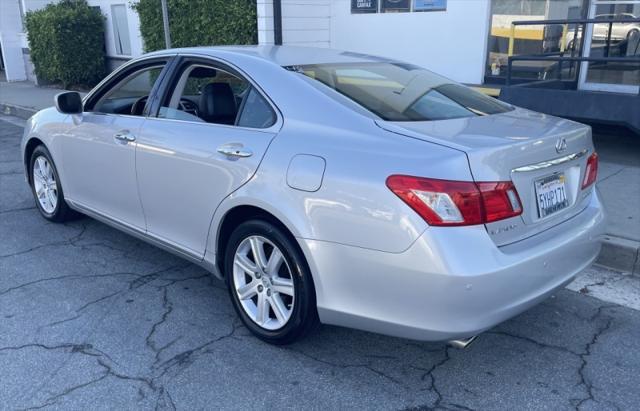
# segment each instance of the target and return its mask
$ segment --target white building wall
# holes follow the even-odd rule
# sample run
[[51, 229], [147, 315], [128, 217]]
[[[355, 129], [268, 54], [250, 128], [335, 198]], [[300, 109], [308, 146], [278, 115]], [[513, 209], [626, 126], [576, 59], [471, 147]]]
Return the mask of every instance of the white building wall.
[[[127, 59], [139, 56], [143, 53], [143, 42], [140, 30], [140, 26], [138, 14], [131, 8], [131, 1], [127, 0], [88, 0], [89, 6], [99, 6], [103, 15], [106, 17], [105, 26], [105, 41], [107, 57], [119, 59]], [[127, 12], [127, 20], [129, 31], [131, 46], [131, 56], [119, 55], [116, 51], [114, 32], [114, 27], [112, 19], [111, 5], [125, 5]]]
[[[51, 3], [55, 4], [56, 0], [0, 0], [0, 42], [2, 43], [4, 64], [6, 68], [7, 79], [12, 81], [28, 79], [34, 81], [36, 80], [28, 51], [29, 47], [27, 35], [24, 31], [20, 10], [24, 13], [40, 9]], [[105, 17], [105, 44], [109, 67], [113, 68], [131, 58], [139, 56], [143, 53], [143, 42], [140, 31], [139, 15], [131, 8], [131, 4], [139, 0], [88, 0], [89, 6], [98, 6]], [[111, 5], [125, 5], [127, 13], [127, 21], [129, 32], [131, 55], [118, 55], [115, 43], [114, 30]]]
[[273, 9], [273, 0], [257, 0], [257, 20], [258, 42], [259, 44], [268, 45], [274, 44], [274, 32]]
[[287, 44], [303, 46], [330, 47], [331, 43], [331, 16], [332, 0], [282, 0], [282, 21], [283, 43]]
[[[323, 47], [330, 47], [330, 41], [331, 0], [282, 0], [282, 35], [284, 44]], [[274, 21], [273, 0], [257, 0], [257, 10], [258, 44], [269, 45], [274, 44]]]
[[0, 3], [0, 46], [2, 50], [2, 54], [3, 64], [7, 81], [21, 81], [27, 79], [27, 73], [25, 67], [22, 46], [22, 23], [19, 0], [2, 0]]
[[[351, 0], [282, 0], [283, 44], [320, 46], [378, 55], [399, 59], [425, 67], [460, 82], [480, 84], [483, 79], [490, 15], [490, 0], [448, 0], [447, 11], [432, 12], [351, 14]], [[259, 38], [259, 44], [273, 44], [273, 13], [270, 0], [258, 0], [258, 26], [268, 27], [272, 31], [264, 31], [265, 35]]]

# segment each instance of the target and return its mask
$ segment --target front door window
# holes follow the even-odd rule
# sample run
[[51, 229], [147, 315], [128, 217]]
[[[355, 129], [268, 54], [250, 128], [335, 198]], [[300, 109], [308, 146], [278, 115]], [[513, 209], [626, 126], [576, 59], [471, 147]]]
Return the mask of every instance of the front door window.
[[93, 106], [88, 108], [88, 111], [111, 114], [121, 114], [139, 116], [143, 114], [143, 110], [153, 87], [163, 69], [163, 65], [158, 65], [144, 68], [129, 75], [116, 84], [101, 97]]

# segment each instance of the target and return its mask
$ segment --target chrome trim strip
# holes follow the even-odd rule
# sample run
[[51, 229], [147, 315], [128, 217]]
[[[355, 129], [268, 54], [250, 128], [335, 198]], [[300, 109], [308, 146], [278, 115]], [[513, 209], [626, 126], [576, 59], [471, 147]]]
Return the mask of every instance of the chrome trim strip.
[[588, 153], [588, 149], [581, 150], [582, 151], [554, 159], [545, 161], [538, 163], [520, 167], [513, 169], [512, 172], [526, 172], [538, 170], [546, 168], [565, 163], [571, 161], [575, 160], [584, 156]]

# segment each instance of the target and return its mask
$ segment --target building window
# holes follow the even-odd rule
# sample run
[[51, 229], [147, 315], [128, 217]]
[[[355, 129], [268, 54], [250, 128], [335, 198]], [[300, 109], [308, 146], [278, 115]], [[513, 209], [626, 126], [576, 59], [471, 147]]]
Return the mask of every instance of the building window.
[[[492, 0], [491, 5], [490, 35], [488, 45], [485, 78], [485, 82], [503, 82], [506, 74], [511, 28], [511, 23], [515, 21], [532, 21], [558, 19], [577, 19], [587, 17], [588, 0]], [[562, 38], [562, 25], [547, 25], [518, 26], [515, 32], [513, 46], [513, 55], [522, 54], [536, 54], [557, 52]], [[548, 68], [546, 63], [521, 61], [514, 64], [514, 77], [530, 79], [540, 79], [546, 72]], [[569, 34], [575, 31], [575, 27], [569, 27]]]
[[128, 25], [126, 5], [124, 4], [111, 5], [111, 16], [113, 25], [115, 49], [117, 55], [124, 55], [128, 56], [131, 55], [131, 47], [129, 29]]
[[[640, 17], [640, 0], [597, 0], [594, 5], [593, 18], [598, 19], [635, 20], [630, 22], [602, 23], [593, 25], [588, 49], [590, 57], [607, 57], [635, 59], [640, 57], [640, 22], [636, 22]], [[633, 86], [640, 84], [640, 64], [636, 63], [615, 62], [593, 62], [588, 65], [586, 83], [611, 84]]]

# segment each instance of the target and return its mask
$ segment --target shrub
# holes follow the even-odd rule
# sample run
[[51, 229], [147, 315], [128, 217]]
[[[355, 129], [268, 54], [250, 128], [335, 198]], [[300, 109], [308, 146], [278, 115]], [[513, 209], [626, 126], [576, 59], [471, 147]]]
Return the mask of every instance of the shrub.
[[[256, 0], [168, 0], [169, 23], [172, 47], [243, 44], [257, 44], [257, 21]], [[137, 3], [132, 3], [132, 8], [138, 12], [140, 20], [140, 28], [146, 51], [153, 51], [165, 48], [164, 34], [161, 7], [161, 0], [141, 0]]]
[[97, 83], [105, 74], [104, 17], [98, 9], [89, 7], [86, 0], [63, 0], [58, 3], [49, 4], [45, 8], [35, 11], [27, 12], [26, 17], [26, 25], [30, 47], [31, 58], [35, 67], [35, 72], [38, 77], [47, 81], [61, 82], [65, 88], [74, 85], [91, 86]]

